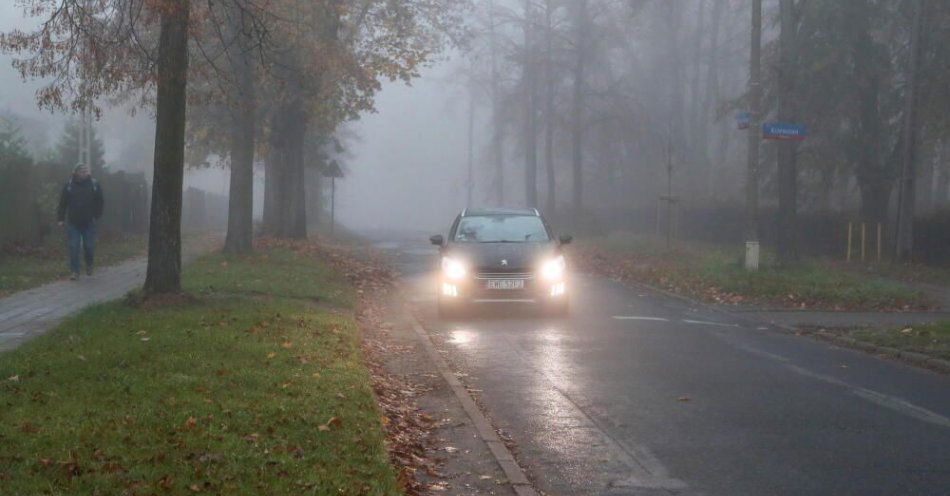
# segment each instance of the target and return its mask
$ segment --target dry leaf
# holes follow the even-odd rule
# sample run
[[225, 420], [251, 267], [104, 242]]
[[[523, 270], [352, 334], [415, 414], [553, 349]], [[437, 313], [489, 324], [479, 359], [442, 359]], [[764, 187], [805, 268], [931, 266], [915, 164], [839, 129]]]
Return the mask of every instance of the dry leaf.
[[331, 427], [339, 427], [342, 425], [342, 421], [336, 417], [332, 417], [324, 424], [317, 427], [321, 431], [329, 431]]

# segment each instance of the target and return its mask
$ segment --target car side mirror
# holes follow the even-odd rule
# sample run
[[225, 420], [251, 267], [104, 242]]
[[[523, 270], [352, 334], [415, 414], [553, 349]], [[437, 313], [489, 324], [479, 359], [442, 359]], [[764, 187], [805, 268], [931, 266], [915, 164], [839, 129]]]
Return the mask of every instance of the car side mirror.
[[444, 244], [444, 239], [442, 235], [434, 235], [429, 238], [431, 244], [438, 246], [443, 246]]
[[573, 241], [573, 237], [570, 235], [562, 235], [559, 237], [559, 241], [561, 245], [565, 245], [569, 244]]

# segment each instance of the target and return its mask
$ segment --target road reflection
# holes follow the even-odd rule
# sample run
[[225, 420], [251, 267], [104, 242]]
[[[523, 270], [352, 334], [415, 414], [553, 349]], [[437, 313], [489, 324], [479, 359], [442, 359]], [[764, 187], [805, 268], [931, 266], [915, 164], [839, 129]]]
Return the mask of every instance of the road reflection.
[[478, 333], [469, 330], [459, 329], [450, 331], [450, 335], [447, 342], [455, 345], [461, 348], [468, 348], [473, 346], [478, 337]]

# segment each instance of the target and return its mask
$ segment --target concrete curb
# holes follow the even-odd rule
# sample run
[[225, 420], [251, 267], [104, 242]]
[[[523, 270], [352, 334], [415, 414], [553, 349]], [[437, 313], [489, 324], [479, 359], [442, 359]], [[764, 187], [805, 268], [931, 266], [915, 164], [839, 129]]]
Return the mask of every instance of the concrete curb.
[[726, 315], [744, 322], [759, 325], [765, 325], [778, 329], [787, 334], [804, 335], [840, 346], [865, 352], [871, 354], [901, 361], [906, 364], [944, 374], [950, 374], [950, 361], [932, 357], [919, 353], [899, 350], [895, 348], [880, 346], [856, 340], [846, 336], [842, 336], [823, 330], [812, 332], [794, 327], [753, 318], [741, 313], [730, 312], [719, 307], [696, 300], [692, 298], [638, 281], [619, 281], [646, 291], [650, 291], [722, 315]]
[[471, 420], [479, 436], [486, 444], [514, 490], [518, 496], [540, 496], [540, 494], [529, 481], [523, 470], [517, 463], [513, 455], [508, 449], [458, 378], [449, 368], [447, 364], [435, 347], [428, 334], [409, 309], [405, 308], [406, 317], [425, 349], [426, 353], [461, 404], [464, 410]]

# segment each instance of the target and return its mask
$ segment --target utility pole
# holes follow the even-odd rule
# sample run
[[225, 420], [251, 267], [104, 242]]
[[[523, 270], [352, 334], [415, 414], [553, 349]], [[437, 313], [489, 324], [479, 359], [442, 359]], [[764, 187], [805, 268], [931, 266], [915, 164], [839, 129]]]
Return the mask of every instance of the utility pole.
[[897, 227], [894, 254], [896, 261], [908, 261], [911, 257], [913, 246], [913, 226], [915, 195], [915, 172], [914, 168], [916, 135], [916, 90], [921, 47], [920, 36], [922, 17], [922, 6], [923, 0], [914, 0], [913, 4], [914, 8], [911, 38], [911, 56], [904, 98], [904, 115], [901, 156], [902, 160], [898, 204]]
[[336, 178], [334, 175], [331, 179], [331, 234], [335, 234], [335, 182]]
[[673, 223], [674, 209], [674, 204], [677, 200], [673, 195], [673, 162], [672, 155], [673, 151], [672, 146], [672, 125], [670, 125], [670, 130], [668, 134], [667, 159], [667, 163], [668, 189], [666, 198], [667, 204], [667, 250], [672, 250], [672, 244], [674, 221]]
[[761, 125], [761, 89], [760, 72], [761, 44], [762, 0], [752, 0], [752, 11], [749, 93], [750, 107], [750, 122], [748, 140], [748, 156], [746, 186], [746, 224], [745, 229], [746, 243], [744, 266], [747, 271], [758, 271], [759, 259], [758, 214], [758, 196], [759, 136]]

